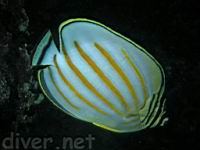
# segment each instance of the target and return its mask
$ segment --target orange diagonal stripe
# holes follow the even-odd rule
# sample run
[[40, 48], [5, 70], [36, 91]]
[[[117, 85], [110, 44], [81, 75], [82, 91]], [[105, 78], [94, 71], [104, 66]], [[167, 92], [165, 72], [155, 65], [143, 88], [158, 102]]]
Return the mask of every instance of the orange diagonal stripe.
[[78, 43], [78, 42], [75, 41], [74, 43], [77, 49], [80, 54], [91, 67], [101, 79], [102, 80], [103, 80], [106, 85], [114, 92], [119, 99], [121, 103], [125, 106], [126, 110], [127, 108], [129, 112], [130, 110], [130, 108], [126, 101], [124, 99], [120, 92], [113, 84], [105, 75], [103, 72], [96, 64], [84, 51], [80, 46]]
[[111, 103], [97, 90], [85, 77], [79, 70], [72, 62], [70, 57], [69, 57], [65, 60], [67, 60], [67, 63], [74, 72], [79, 78], [85, 86], [97, 96], [102, 102], [116, 113], [119, 115], [123, 115], [122, 114], [119, 110], [115, 108], [115, 106]]
[[133, 86], [132, 85], [129, 79], [126, 75], [122, 70], [120, 67], [112, 57], [100, 44], [96, 43], [95, 42], [95, 46], [108, 61], [115, 70], [119, 75], [124, 82], [128, 88], [131, 94], [133, 99], [134, 104], [138, 109], [138, 97]]
[[68, 104], [72, 107], [77, 110], [79, 110], [79, 107], [76, 106], [72, 103], [71, 102], [64, 94], [56, 83], [54, 79], [53, 74], [50, 68], [48, 66], [48, 70], [49, 72], [50, 78], [54, 86], [58, 92]]
[[100, 113], [104, 115], [107, 115], [107, 113], [101, 109], [96, 106], [92, 103], [79, 93], [76, 89], [65, 77], [59, 67], [56, 59], [56, 56], [54, 56], [54, 64], [57, 70], [59, 75], [64, 83], [69, 87], [71, 91], [73, 91], [74, 94], [81, 100], [89, 106]]
[[129, 56], [127, 52], [123, 49], [122, 48], [122, 52], [125, 57], [128, 61], [128, 62], [132, 67], [135, 72], [137, 77], [141, 84], [144, 96], [144, 103], [142, 107], [139, 109], [143, 109], [146, 103], [148, 96], [148, 94], [147, 87], [146, 87], [144, 79], [136, 65], [134, 64], [132, 60]]

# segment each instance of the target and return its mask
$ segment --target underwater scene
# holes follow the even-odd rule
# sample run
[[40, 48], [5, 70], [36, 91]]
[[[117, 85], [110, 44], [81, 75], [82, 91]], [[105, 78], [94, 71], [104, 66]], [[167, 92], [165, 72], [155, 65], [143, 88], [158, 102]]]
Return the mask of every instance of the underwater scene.
[[14, 149], [27, 150], [43, 149], [54, 150], [131, 150], [135, 149], [146, 150], [168, 150], [186, 148], [196, 150], [200, 149], [198, 142], [200, 138], [200, 120], [199, 116], [200, 112], [200, 80], [199, 76], [200, 70], [199, 51], [200, 47], [198, 39], [200, 31], [200, 20], [198, 3], [194, 1], [177, 0], [173, 1], [119, 1], [65, 0], [0, 0], [0, 150]]

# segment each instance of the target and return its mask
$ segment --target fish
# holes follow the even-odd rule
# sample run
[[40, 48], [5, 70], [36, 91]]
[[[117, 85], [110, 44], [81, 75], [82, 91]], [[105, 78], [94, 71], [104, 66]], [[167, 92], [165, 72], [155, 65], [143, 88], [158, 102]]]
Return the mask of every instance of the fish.
[[95, 125], [109, 131], [120, 133], [134, 132], [164, 124], [166, 111], [164, 110], [166, 98], [163, 98], [165, 87], [165, 76], [163, 68], [155, 58], [146, 50], [128, 38], [110, 28], [103, 24], [96, 21], [84, 18], [77, 18], [67, 20], [61, 23], [58, 28], [58, 39], [59, 43], [56, 46], [56, 40], [49, 29], [37, 46], [32, 61], [32, 66], [44, 66], [37, 71], [39, 84], [43, 92], [50, 101], [57, 107], [65, 113], [75, 118]]

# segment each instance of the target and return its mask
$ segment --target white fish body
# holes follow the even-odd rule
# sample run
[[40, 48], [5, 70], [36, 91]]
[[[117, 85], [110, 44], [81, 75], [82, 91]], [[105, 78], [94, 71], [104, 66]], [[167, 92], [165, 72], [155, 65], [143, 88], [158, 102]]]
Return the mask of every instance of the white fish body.
[[50, 31], [48, 31], [39, 44], [34, 55], [32, 63], [33, 66], [40, 65], [47, 65], [48, 67], [38, 71], [39, 82], [43, 91], [50, 101], [66, 113], [74, 117], [94, 124], [108, 130], [116, 132], [131, 132], [140, 130], [149, 127], [153, 127], [162, 121], [162, 117], [165, 112], [163, 109], [164, 103], [161, 99], [164, 91], [165, 83], [165, 79], [163, 70], [160, 64], [145, 50], [134, 42], [109, 28], [97, 22], [86, 19], [71, 19], [61, 24], [59, 28], [59, 36], [60, 48], [56, 47], [55, 43]]

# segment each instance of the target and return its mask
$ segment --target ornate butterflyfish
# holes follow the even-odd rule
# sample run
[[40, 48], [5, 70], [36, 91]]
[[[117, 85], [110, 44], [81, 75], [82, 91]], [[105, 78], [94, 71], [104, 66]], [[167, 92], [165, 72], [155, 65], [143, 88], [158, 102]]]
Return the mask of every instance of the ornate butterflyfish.
[[79, 119], [111, 131], [118, 132], [132, 132], [155, 126], [164, 120], [163, 116], [165, 113], [163, 96], [165, 85], [165, 75], [162, 67], [154, 57], [143, 48], [128, 38], [106, 26], [98, 22], [87, 19], [80, 19], [71, 19], [61, 23], [58, 29], [58, 38], [59, 44], [56, 44], [55, 39], [50, 30], [44, 36], [36, 48], [32, 62], [32, 66], [46, 66], [38, 71], [38, 78], [40, 86], [43, 92], [52, 103], [67, 114]]

